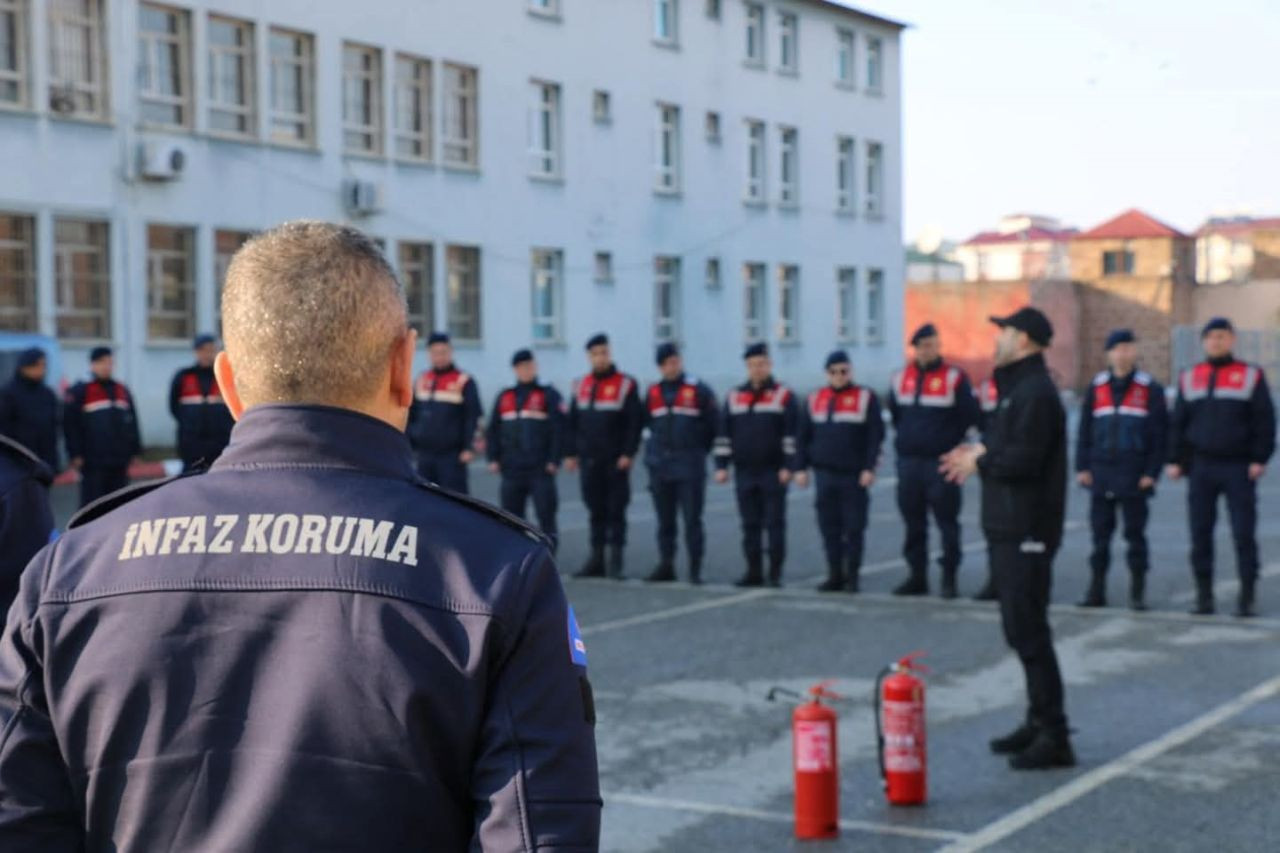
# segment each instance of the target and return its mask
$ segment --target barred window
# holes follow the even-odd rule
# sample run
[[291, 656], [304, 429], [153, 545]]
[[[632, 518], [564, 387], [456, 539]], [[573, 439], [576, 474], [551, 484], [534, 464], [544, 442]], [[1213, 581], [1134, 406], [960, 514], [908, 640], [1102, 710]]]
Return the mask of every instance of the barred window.
[[56, 332], [61, 339], [102, 340], [111, 338], [109, 238], [108, 222], [77, 219], [57, 219], [54, 228], [54, 253]]
[[190, 228], [151, 224], [148, 228], [147, 267], [147, 336], [150, 341], [187, 340], [193, 337], [195, 324], [194, 297], [194, 229]]
[[34, 217], [0, 213], [0, 331], [17, 332], [38, 332], [38, 319], [36, 299], [35, 222]]

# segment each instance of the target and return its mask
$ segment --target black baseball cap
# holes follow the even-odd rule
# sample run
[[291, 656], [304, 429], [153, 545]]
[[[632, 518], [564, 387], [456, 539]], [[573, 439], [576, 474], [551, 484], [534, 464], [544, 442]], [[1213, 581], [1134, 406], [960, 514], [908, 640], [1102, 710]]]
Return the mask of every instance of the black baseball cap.
[[1043, 347], [1048, 346], [1053, 338], [1053, 328], [1047, 317], [1040, 311], [1027, 305], [1007, 317], [990, 316], [989, 321], [1002, 328], [1010, 327], [1025, 333], [1035, 343]]

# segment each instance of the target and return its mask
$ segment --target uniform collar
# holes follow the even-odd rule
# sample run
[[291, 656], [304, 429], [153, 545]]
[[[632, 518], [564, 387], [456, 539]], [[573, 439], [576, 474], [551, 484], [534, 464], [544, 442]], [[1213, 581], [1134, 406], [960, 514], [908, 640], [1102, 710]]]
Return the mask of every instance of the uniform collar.
[[211, 467], [213, 471], [261, 466], [288, 465], [353, 469], [409, 481], [416, 478], [409, 442], [405, 434], [380, 420], [352, 410], [315, 405], [266, 404], [253, 407], [245, 412], [232, 431], [230, 445]]
[[592, 371], [592, 375], [596, 380], [600, 380], [608, 378], [616, 374], [617, 370], [616, 365], [610, 364], [604, 371]]
[[749, 379], [739, 387], [742, 391], [747, 391], [762, 392], [770, 390], [776, 387], [776, 381], [772, 375], [765, 379], [763, 383], [759, 386], [753, 386]]
[[455, 364], [451, 362], [441, 369], [431, 368], [431, 373], [437, 376], [442, 376], [453, 373], [457, 371]]
[[1206, 358], [1207, 363], [1215, 367], [1224, 367], [1234, 363], [1235, 359], [1233, 353], [1229, 353], [1223, 356], [1212, 358]]
[[939, 369], [943, 366], [943, 359], [940, 357], [922, 366], [917, 360], [912, 362], [913, 367], [921, 374], [927, 374]]

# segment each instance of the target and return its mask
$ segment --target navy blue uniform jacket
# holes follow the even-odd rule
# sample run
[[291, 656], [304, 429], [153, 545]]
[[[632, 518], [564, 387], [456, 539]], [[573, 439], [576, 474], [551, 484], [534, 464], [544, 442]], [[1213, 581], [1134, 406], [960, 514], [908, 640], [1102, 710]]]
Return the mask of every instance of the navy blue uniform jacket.
[[132, 396], [126, 386], [113, 380], [92, 379], [75, 385], [68, 391], [64, 415], [64, 427], [67, 452], [70, 458], [83, 457], [85, 466], [91, 468], [125, 467], [141, 450], [140, 435]]
[[1081, 403], [1081, 419], [1077, 435], [1076, 470], [1092, 472], [1094, 493], [1123, 497], [1139, 494], [1138, 482], [1143, 475], [1158, 479], [1165, 460], [1168, 423], [1164, 388], [1145, 372], [1135, 372], [1124, 378], [1116, 378], [1107, 370], [1094, 378]]
[[[53, 527], [53, 519], [49, 502], [48, 489], [53, 477], [53, 470], [27, 448], [0, 435], [0, 620], [6, 613], [18, 590], [19, 577], [30, 560], [49, 540]], [[0, 802], [4, 794], [0, 790]]]
[[1169, 462], [1186, 467], [1191, 464], [1195, 456], [1245, 463], [1267, 463], [1274, 452], [1276, 444], [1276, 415], [1265, 375], [1259, 367], [1227, 356], [1220, 359], [1206, 360], [1182, 372], [1179, 378], [1178, 394], [1171, 419], [1169, 443]]
[[727, 469], [731, 463], [740, 471], [751, 472], [787, 469], [796, 470], [800, 467], [796, 444], [798, 425], [798, 408], [793, 391], [770, 378], [759, 388], [745, 383], [730, 391], [722, 406], [714, 454], [717, 469]]
[[895, 449], [898, 457], [918, 456], [937, 458], [958, 446], [964, 440], [969, 428], [979, 426], [981, 418], [978, 400], [963, 370], [939, 360], [923, 368], [913, 362], [895, 375], [888, 399], [888, 408], [896, 430]]
[[706, 456], [711, 451], [717, 432], [718, 413], [714, 394], [706, 384], [687, 374], [683, 374], [675, 380], [662, 380], [649, 386], [645, 398], [645, 423], [649, 431], [644, 460], [649, 467], [651, 478], [669, 481], [691, 481], [706, 478]]
[[860, 474], [864, 471], [876, 471], [884, 436], [884, 425], [878, 400], [874, 392], [865, 387], [852, 384], [838, 390], [829, 385], [810, 393], [800, 421], [799, 440], [800, 468], [811, 467], [844, 474]]
[[451, 365], [439, 371], [432, 369], [423, 372], [415, 382], [413, 403], [410, 410], [408, 434], [414, 449], [422, 453], [458, 455], [472, 447], [482, 415], [482, 407], [475, 379]]
[[58, 442], [60, 429], [60, 403], [56, 394], [45, 383], [33, 381], [16, 372], [12, 380], [0, 390], [0, 434], [8, 437], [30, 450], [55, 471], [59, 470]]
[[177, 372], [172, 380], [169, 398], [169, 408], [178, 425], [178, 448], [180, 457], [188, 464], [202, 463], [206, 465], [211, 464], [227, 446], [234, 421], [222, 397], [212, 368], [193, 365]]
[[270, 405], [252, 408], [234, 428], [231, 445], [207, 473], [113, 495], [91, 506], [28, 567], [0, 647], [0, 850], [78, 851], [485, 850], [592, 850], [598, 843], [600, 804], [586, 655], [545, 542], [535, 531], [483, 505], [427, 487], [416, 477], [406, 436], [385, 423], [338, 408]]
[[562, 398], [556, 388], [536, 382], [519, 384], [502, 391], [496, 399], [487, 435], [487, 454], [490, 461], [499, 463], [504, 474], [542, 472], [548, 464], [560, 465], [564, 456], [566, 432], [566, 414]]
[[575, 383], [568, 414], [569, 454], [591, 460], [613, 462], [622, 456], [635, 457], [639, 446], [644, 420], [644, 411], [640, 403], [637, 382], [612, 366], [604, 372], [587, 374]]

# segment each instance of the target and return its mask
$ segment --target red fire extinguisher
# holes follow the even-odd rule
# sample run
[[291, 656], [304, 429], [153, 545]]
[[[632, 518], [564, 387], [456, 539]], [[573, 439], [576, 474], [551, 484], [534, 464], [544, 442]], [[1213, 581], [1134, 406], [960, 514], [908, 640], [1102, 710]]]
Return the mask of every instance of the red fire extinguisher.
[[878, 756], [883, 788], [888, 802], [893, 805], [916, 805], [925, 803], [927, 795], [927, 765], [925, 711], [925, 684], [914, 674], [928, 672], [927, 668], [915, 660], [924, 654], [916, 651], [883, 669], [877, 678], [875, 690], [875, 707]]
[[[837, 714], [830, 705], [824, 704], [822, 700], [838, 700], [844, 698], [827, 689], [828, 682], [823, 682], [807, 690], [809, 700], [797, 706], [792, 713], [795, 837], [801, 840], [833, 839], [839, 836], [838, 815], [839, 788], [838, 778]], [[770, 700], [779, 692], [803, 698], [788, 689], [774, 688], [769, 695]]]

